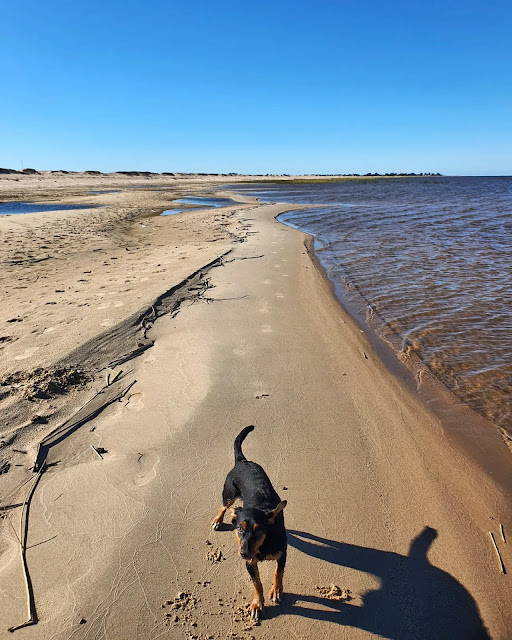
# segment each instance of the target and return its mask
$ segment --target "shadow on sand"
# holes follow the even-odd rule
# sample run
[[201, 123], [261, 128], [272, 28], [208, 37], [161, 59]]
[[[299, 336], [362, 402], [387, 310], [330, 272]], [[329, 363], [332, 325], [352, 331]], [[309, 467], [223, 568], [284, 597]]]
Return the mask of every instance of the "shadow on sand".
[[283, 597], [283, 607], [268, 607], [265, 612], [269, 618], [285, 613], [362, 629], [382, 637], [394, 640], [481, 640], [490, 638], [481, 620], [477, 606], [469, 592], [452, 576], [430, 564], [427, 555], [430, 547], [437, 536], [436, 530], [426, 527], [411, 543], [408, 556], [339, 542], [323, 538], [301, 531], [288, 530], [288, 541], [290, 546], [310, 556], [338, 565], [348, 567], [374, 575], [381, 581], [380, 589], [364, 593], [362, 606], [320, 597], [286, 593]]

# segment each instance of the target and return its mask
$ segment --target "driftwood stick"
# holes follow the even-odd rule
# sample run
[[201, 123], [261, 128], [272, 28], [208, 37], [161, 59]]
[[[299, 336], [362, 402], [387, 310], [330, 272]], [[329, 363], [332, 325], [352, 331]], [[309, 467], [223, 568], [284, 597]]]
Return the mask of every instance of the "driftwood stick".
[[501, 556], [494, 537], [493, 533], [489, 531], [489, 534], [491, 538], [498, 560], [500, 569], [503, 574], [506, 574], [506, 572]]
[[500, 523], [500, 531], [503, 542], [506, 543], [506, 539], [505, 535], [504, 528], [503, 524]]
[[97, 455], [103, 460], [103, 457], [99, 451], [91, 444], [90, 445], [90, 446]]
[[8, 510], [23, 506], [23, 503], [17, 503], [15, 504], [0, 506], [0, 511], [8, 511]]
[[26, 557], [28, 533], [28, 515], [31, 500], [42, 474], [46, 468], [44, 463], [34, 479], [32, 484], [24, 500], [20, 518], [20, 535], [19, 537], [21, 558], [27, 597], [28, 620], [22, 624], [9, 628], [8, 631], [12, 633], [22, 628], [37, 624], [38, 620], [35, 605], [34, 595]]
[[[113, 370], [111, 371], [107, 371], [106, 376], [106, 385], [107, 387], [111, 385], [118, 380], [123, 372], [122, 368], [116, 372], [116, 371]], [[111, 375], [113, 375], [112, 379]]]
[[121, 368], [120, 370], [116, 372], [112, 372], [115, 374], [112, 379], [111, 378], [109, 383], [110, 385], [114, 383], [119, 379], [123, 372], [123, 371]]

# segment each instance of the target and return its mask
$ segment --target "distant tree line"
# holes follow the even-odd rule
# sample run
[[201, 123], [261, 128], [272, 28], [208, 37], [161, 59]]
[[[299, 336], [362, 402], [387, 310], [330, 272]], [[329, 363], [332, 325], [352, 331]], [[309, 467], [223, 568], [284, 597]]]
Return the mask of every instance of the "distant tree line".
[[[204, 173], [200, 172], [186, 173], [157, 172], [143, 171], [115, 171], [117, 172], [110, 172], [130, 176], [142, 176], [146, 177], [159, 175], [168, 176], [222, 176], [224, 177], [246, 175], [253, 175], [259, 177], [291, 177], [292, 174], [277, 174], [273, 173], [261, 174], [241, 174], [233, 172], [229, 173]], [[377, 172], [373, 173], [370, 172], [365, 174], [354, 173], [348, 174], [299, 174], [303, 177], [311, 176], [330, 177], [402, 177], [441, 176], [441, 173], [428, 172], [416, 173], [413, 172], [409, 173], [404, 172], [400, 173], [391, 172], [382, 174]], [[26, 168], [20, 171], [12, 169], [0, 168], [0, 174], [39, 174], [40, 172], [31, 168]], [[70, 174], [83, 173], [91, 175], [112, 175], [94, 170], [90, 170], [82, 172], [63, 170], [53, 170], [48, 173], [55, 173]]]

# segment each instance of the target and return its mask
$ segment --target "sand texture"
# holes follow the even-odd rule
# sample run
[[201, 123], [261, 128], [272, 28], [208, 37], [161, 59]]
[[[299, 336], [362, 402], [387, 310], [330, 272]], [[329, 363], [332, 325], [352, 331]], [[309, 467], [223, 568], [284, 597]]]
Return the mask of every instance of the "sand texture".
[[[364, 333], [340, 307], [312, 258], [309, 237], [274, 220], [291, 206], [243, 201], [231, 207], [156, 217], [178, 195], [221, 192], [221, 179], [167, 179], [168, 189], [151, 191], [125, 188], [142, 179], [36, 176], [0, 182], [0, 197], [108, 204], [111, 208], [0, 217], [0, 251], [2, 291], [0, 361], [0, 458], [8, 467], [0, 476], [0, 637], [12, 637], [7, 630], [28, 620], [27, 593], [20, 551], [20, 515], [26, 524], [26, 553], [35, 624], [15, 632], [19, 637], [58, 640], [83, 639], [230, 638], [372, 638], [443, 640], [510, 637], [512, 630], [512, 569], [510, 496], [445, 435], [434, 415], [377, 359]], [[246, 612], [253, 592], [232, 531], [213, 531], [209, 525], [221, 505], [222, 484], [233, 463], [233, 438], [247, 424], [257, 425], [243, 446], [247, 457], [263, 465], [283, 500], [290, 544], [281, 605], [267, 601], [263, 623], [252, 625]], [[491, 441], [501, 465], [512, 469], [509, 453], [498, 435]], [[275, 562], [260, 567], [265, 593], [269, 592]], [[83, 190], [117, 188], [120, 193], [83, 195]], [[492, 531], [506, 571], [503, 575], [488, 531]], [[21, 507], [31, 492], [29, 509]], [[147, 185], [167, 182], [155, 177]]]

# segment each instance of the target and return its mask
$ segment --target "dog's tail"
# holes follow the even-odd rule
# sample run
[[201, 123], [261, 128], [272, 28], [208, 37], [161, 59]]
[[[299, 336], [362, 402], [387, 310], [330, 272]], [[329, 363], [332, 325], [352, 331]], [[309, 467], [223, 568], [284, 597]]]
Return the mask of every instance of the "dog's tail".
[[246, 459], [245, 455], [243, 454], [241, 446], [248, 434], [254, 430], [254, 425], [251, 425], [244, 428], [239, 434], [236, 438], [234, 442], [234, 448], [235, 464], [241, 461], [245, 461]]

